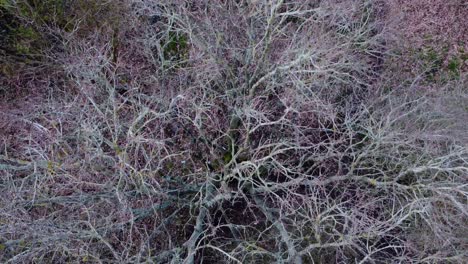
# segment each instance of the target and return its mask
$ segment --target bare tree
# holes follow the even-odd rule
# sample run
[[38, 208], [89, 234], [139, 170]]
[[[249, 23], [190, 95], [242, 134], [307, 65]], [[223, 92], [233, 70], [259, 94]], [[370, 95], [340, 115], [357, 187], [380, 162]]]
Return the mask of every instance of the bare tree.
[[65, 86], [50, 88], [52, 92], [35, 110], [18, 113], [6, 111], [1, 113], [15, 122], [1, 126], [15, 134], [2, 142], [0, 191], [0, 258], [7, 263], [38, 262], [157, 263], [386, 263], [462, 262], [466, 257], [468, 152], [467, 147], [464, 76], [435, 92], [420, 92], [421, 78], [389, 87], [383, 62], [392, 54], [384, 44], [390, 37], [378, 16], [383, 4], [379, 1], [281, 1], [184, 1], [180, 0], [150, 1], [134, 0], [122, 3], [120, 11], [114, 13], [97, 4], [104, 20], [92, 31], [80, 32], [81, 19], [76, 20], [73, 29], [47, 28], [61, 36], [61, 52], [52, 56], [60, 68]]

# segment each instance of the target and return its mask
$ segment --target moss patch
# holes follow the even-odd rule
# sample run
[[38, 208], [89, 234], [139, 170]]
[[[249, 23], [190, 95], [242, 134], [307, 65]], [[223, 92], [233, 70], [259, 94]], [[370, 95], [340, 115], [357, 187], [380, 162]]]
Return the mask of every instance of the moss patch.
[[[124, 7], [113, 3], [94, 0], [78, 0], [74, 1], [54, 0], [0, 0], [0, 73], [8, 78], [26, 71], [30, 73], [35, 72], [35, 65], [40, 64], [44, 65], [43, 60], [48, 56], [41, 56], [52, 50], [62, 50], [61, 32], [73, 32], [76, 36], [85, 37], [107, 28], [117, 29], [123, 17], [121, 14]], [[112, 60], [117, 61], [118, 38], [114, 35], [112, 39], [113, 49]]]
[[179, 64], [188, 58], [189, 45], [188, 44], [188, 37], [183, 33], [175, 31], [170, 31], [167, 37], [162, 41], [161, 45], [164, 57], [164, 61], [171, 62]]

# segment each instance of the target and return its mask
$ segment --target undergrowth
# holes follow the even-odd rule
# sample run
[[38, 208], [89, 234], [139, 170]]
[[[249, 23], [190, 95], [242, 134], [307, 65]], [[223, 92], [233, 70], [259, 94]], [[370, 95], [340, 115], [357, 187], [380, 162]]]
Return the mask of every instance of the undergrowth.
[[[2, 27], [2, 103], [0, 107], [0, 262], [9, 263], [462, 263], [466, 259], [468, 150], [466, 73], [459, 54], [445, 64], [433, 49], [413, 54], [418, 68], [409, 69], [395, 66], [402, 57], [392, 45], [394, 29], [382, 16], [387, 8], [382, 1], [367, 0], [351, 1], [188, 1], [176, 0], [154, 1], [4, 1], [0, 1]], [[443, 80], [437, 77], [443, 72], [451, 77]]]

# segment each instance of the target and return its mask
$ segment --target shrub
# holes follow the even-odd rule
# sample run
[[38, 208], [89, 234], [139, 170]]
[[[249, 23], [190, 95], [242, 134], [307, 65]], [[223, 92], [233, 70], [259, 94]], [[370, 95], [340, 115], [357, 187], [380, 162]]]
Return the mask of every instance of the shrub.
[[424, 89], [423, 77], [400, 83], [403, 74], [385, 63], [399, 57], [384, 44], [389, 36], [379, 17], [383, 7], [379, 1], [170, 1], [134, 1], [124, 4], [120, 13], [109, 7], [109, 14], [120, 14], [118, 25], [109, 22], [93, 32], [93, 16], [86, 16], [81, 30], [57, 30], [65, 45], [53, 54], [63, 70], [58, 76], [67, 81], [67, 88], [48, 84], [47, 92], [34, 107], [6, 106], [3, 130], [0, 189], [0, 257], [4, 262], [217, 263], [381, 263], [462, 262], [466, 255], [466, 176], [468, 171], [466, 142], [466, 80], [463, 74], [435, 90]]

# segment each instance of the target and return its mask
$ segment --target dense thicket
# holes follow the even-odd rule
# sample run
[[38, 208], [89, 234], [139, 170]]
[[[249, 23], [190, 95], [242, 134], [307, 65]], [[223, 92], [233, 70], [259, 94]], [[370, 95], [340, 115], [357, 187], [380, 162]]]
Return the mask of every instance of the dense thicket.
[[409, 52], [387, 2], [374, 0], [185, 1], [181, 0], [148, 1], [130, 0], [108, 1], [0, 0], [1, 97], [0, 122], [0, 260], [9, 263], [414, 263], [462, 263], [467, 258], [468, 138], [468, 102], [464, 51], [460, 51], [456, 66], [439, 60], [437, 50]]

